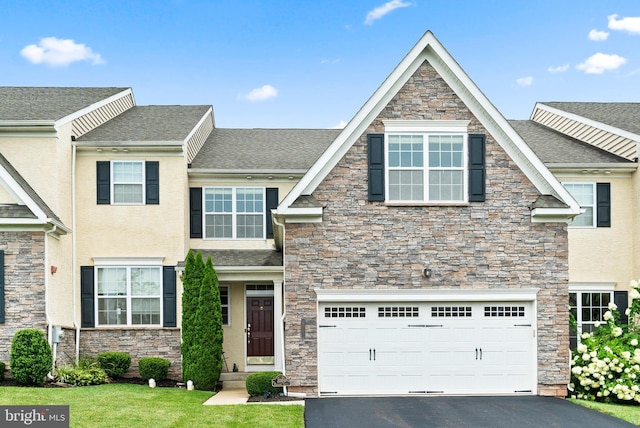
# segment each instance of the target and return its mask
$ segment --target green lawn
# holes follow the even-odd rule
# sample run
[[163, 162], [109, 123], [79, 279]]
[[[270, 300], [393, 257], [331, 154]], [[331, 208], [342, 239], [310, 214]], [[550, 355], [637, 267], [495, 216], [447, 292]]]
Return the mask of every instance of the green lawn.
[[70, 427], [124, 427], [128, 428], [145, 427], [246, 427], [289, 427], [300, 428], [304, 427], [304, 410], [303, 406], [261, 405], [212, 406], [201, 405], [213, 394], [209, 392], [169, 388], [151, 388], [141, 385], [114, 384], [62, 389], [58, 388], [0, 387], [0, 405], [70, 405]]
[[614, 404], [610, 404], [574, 399], [568, 399], [572, 402], [621, 419], [636, 425], [640, 427], [640, 406]]

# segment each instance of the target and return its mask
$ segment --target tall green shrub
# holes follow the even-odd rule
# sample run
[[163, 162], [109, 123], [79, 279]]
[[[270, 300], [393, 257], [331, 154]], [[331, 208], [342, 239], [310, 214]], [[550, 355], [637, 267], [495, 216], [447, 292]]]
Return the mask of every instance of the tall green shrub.
[[185, 261], [185, 265], [182, 277], [183, 290], [182, 299], [182, 342], [181, 346], [182, 360], [182, 375], [185, 382], [193, 378], [193, 369], [194, 359], [193, 348], [196, 342], [196, 331], [195, 320], [204, 270], [204, 264], [201, 252], [196, 255], [190, 250]]
[[200, 292], [198, 308], [196, 312], [196, 334], [197, 342], [194, 348], [195, 357], [194, 359], [195, 365], [192, 379], [196, 389], [205, 390], [214, 390], [220, 376], [222, 365], [222, 348], [223, 338], [221, 306], [218, 279], [210, 256], [206, 264]]
[[168, 375], [168, 370], [170, 366], [170, 361], [166, 359], [158, 357], [145, 357], [140, 359], [138, 363], [139, 367], [139, 372], [142, 379], [146, 380], [153, 379], [158, 382], [166, 379]]
[[131, 363], [131, 355], [125, 352], [102, 352], [97, 357], [97, 362], [100, 368], [109, 376], [113, 378], [117, 378], [120, 377], [129, 370]]
[[24, 329], [19, 331], [14, 335], [11, 346], [10, 357], [10, 367], [13, 378], [20, 383], [34, 385], [40, 385], [44, 384], [46, 376], [51, 370], [53, 365], [53, 358], [51, 348], [42, 331], [35, 329]]

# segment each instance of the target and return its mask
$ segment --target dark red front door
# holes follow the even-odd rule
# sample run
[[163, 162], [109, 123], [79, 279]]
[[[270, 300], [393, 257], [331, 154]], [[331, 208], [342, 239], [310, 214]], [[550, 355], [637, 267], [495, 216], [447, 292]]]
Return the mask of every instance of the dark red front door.
[[247, 357], [261, 357], [274, 355], [274, 312], [273, 308], [274, 304], [274, 299], [272, 295], [268, 297], [247, 297]]

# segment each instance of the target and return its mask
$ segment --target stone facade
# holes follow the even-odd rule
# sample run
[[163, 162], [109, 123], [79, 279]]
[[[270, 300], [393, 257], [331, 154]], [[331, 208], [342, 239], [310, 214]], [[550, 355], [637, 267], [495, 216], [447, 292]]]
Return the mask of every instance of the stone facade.
[[[313, 196], [324, 206], [323, 222], [312, 224], [287, 224], [285, 250], [287, 315], [285, 336], [287, 374], [292, 380], [291, 390], [317, 394], [317, 335], [315, 330], [317, 301], [313, 289], [504, 289], [537, 288], [538, 394], [564, 396], [569, 379], [568, 302], [568, 248], [566, 224], [532, 223], [529, 208], [539, 195], [538, 191], [434, 69], [426, 61], [396, 95], [314, 192]], [[367, 202], [367, 133], [384, 133], [383, 120], [387, 119], [438, 120], [470, 120], [469, 133], [486, 134], [486, 202], [475, 202], [460, 206], [390, 206], [380, 202]], [[426, 263], [433, 269], [432, 276], [427, 281], [421, 273]]]
[[180, 350], [181, 336], [179, 328], [140, 328], [100, 329], [82, 329], [80, 335], [80, 354], [94, 357], [103, 352], [113, 351], [130, 353], [132, 360], [132, 364], [130, 369], [124, 376], [138, 376], [138, 359], [145, 357], [159, 357], [167, 359], [171, 362], [168, 375], [170, 379], [181, 380], [181, 357]]
[[5, 297], [5, 322], [0, 325], [0, 361], [8, 362], [10, 358], [11, 341], [18, 330], [29, 328], [35, 328], [47, 333], [47, 323], [45, 309], [45, 290], [44, 241], [45, 237], [43, 232], [1, 232], [0, 237], [0, 250], [4, 250]]

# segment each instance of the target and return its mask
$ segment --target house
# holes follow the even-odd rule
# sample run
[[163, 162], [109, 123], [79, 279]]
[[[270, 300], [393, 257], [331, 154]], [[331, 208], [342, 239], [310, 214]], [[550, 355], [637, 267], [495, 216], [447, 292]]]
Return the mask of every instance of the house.
[[640, 191], [640, 176], [637, 172], [640, 131], [637, 120], [640, 115], [640, 103], [544, 102], [536, 104], [529, 121], [510, 121], [513, 127], [586, 211], [569, 224], [569, 278], [570, 304], [579, 328], [571, 333], [571, 345], [575, 346], [581, 333], [593, 331], [595, 322], [602, 320], [610, 302], [615, 302], [625, 323], [625, 310], [628, 304], [629, 281], [640, 276], [639, 232], [637, 216]]
[[[595, 246], [611, 236], [576, 227], [589, 210], [573, 182], [611, 183], [609, 211], [593, 203], [590, 209], [612, 214], [610, 232], [627, 245], [622, 256], [633, 263], [632, 213], [618, 214], [625, 196], [638, 201], [634, 159], [589, 146], [534, 115], [531, 121], [507, 122], [430, 31], [425, 34], [343, 130], [295, 129], [217, 129], [211, 106], [137, 106], [131, 88], [0, 88], [0, 255], [3, 259], [0, 322], [0, 360], [8, 360], [10, 338], [19, 328], [36, 327], [46, 331], [60, 365], [80, 355], [111, 351], [129, 351], [135, 364], [143, 356], [160, 356], [172, 361], [170, 375], [180, 378], [180, 275], [189, 249], [212, 257], [219, 278], [223, 313], [225, 364], [241, 371], [282, 370], [292, 382], [289, 391], [311, 396], [504, 393], [564, 396], [569, 378], [568, 302], [600, 287], [622, 301], [626, 274], [638, 274], [638, 265], [623, 273], [610, 267], [606, 275], [590, 275], [598, 269], [577, 255], [592, 256], [582, 242], [573, 256], [574, 237]], [[570, 147], [562, 156], [546, 143], [550, 135]], [[596, 167], [604, 176], [594, 181]]]

